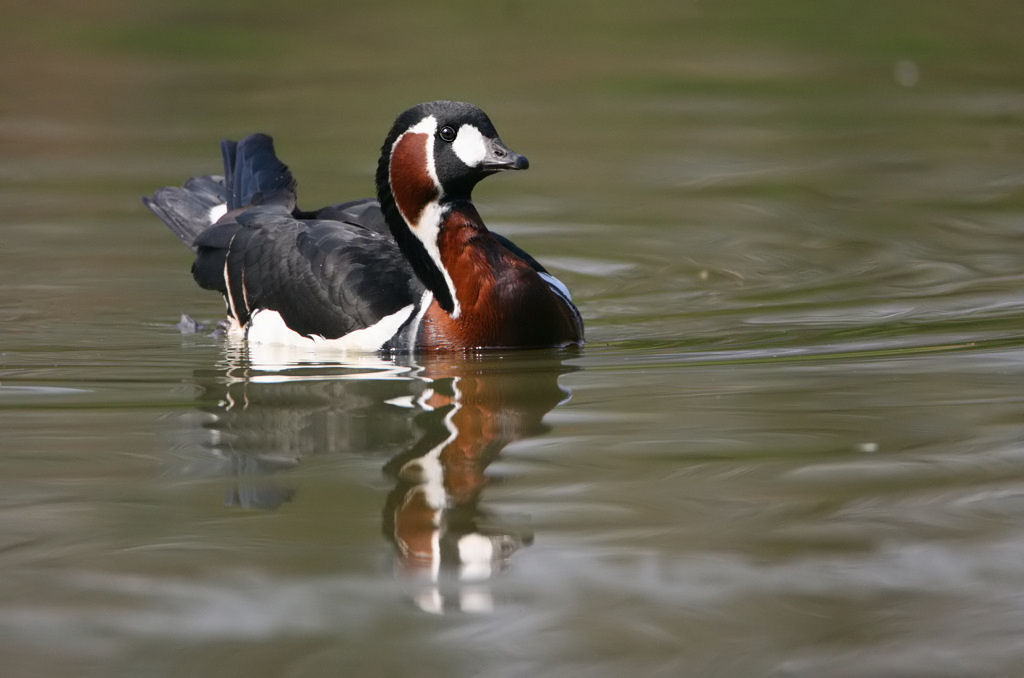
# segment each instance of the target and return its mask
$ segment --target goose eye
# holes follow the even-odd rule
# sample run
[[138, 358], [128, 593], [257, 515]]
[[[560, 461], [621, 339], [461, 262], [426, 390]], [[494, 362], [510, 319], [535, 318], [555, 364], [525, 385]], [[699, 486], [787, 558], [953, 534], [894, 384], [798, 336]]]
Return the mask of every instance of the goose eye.
[[441, 140], [450, 143], [454, 141], [457, 135], [456, 131], [453, 127], [449, 126], [444, 126], [438, 131], [438, 135]]

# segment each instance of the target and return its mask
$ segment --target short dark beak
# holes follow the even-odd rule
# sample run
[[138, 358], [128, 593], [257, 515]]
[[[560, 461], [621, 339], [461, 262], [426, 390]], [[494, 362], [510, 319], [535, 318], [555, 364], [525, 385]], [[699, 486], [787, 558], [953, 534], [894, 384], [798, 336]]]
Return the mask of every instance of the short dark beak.
[[510, 149], [499, 139], [493, 139], [490, 142], [487, 154], [482, 161], [482, 167], [486, 170], [495, 171], [512, 169], [517, 170], [527, 169], [530, 163], [526, 157], [515, 152]]

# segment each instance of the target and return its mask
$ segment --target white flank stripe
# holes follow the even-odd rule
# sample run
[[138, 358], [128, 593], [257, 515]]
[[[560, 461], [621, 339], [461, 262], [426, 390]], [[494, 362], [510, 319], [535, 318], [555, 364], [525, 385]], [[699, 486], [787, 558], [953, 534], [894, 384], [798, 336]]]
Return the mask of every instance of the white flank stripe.
[[227, 203], [212, 206], [208, 211], [207, 217], [210, 225], [217, 223], [221, 217], [222, 217], [227, 213], [228, 209]]
[[573, 303], [570, 291], [564, 283], [549, 273], [539, 273], [540, 276], [556, 294], [569, 304]]
[[251, 306], [248, 294], [246, 283], [245, 269], [243, 267], [241, 278], [241, 284], [243, 301], [247, 315], [251, 313]]
[[260, 309], [253, 314], [247, 330], [247, 337], [250, 343], [286, 346], [318, 353], [331, 352], [374, 352], [379, 350], [411, 316], [415, 306], [410, 304], [395, 312], [382, 318], [375, 324], [335, 339], [327, 339], [318, 335], [307, 337], [299, 334], [287, 326], [278, 311]]
[[225, 285], [226, 294], [230, 317], [231, 317], [237, 320], [239, 318], [231, 290], [230, 275], [228, 265], [228, 256], [235, 236], [233, 235], [226, 248], [225, 261], [223, 274]]

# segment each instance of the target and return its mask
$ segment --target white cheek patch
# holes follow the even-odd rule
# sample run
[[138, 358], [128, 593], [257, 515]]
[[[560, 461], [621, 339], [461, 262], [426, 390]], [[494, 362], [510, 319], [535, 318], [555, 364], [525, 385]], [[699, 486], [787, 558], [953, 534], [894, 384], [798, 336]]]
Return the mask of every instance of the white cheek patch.
[[487, 140], [475, 126], [468, 124], [464, 124], [459, 129], [455, 140], [452, 144], [452, 148], [461, 161], [469, 167], [475, 167], [481, 164], [488, 152]]

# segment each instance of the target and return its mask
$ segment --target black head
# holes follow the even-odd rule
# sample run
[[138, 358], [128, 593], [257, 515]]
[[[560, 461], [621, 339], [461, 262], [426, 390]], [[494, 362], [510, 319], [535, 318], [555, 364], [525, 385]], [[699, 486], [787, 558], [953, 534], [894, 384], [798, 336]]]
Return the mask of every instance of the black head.
[[[527, 158], [511, 150], [502, 142], [489, 118], [480, 108], [468, 103], [449, 101], [435, 101], [418, 105], [402, 113], [396, 120], [383, 146], [378, 171], [378, 190], [383, 179], [392, 184], [400, 177], [429, 174], [440, 199], [469, 199], [473, 188], [484, 177], [506, 169], [526, 169], [529, 165]], [[411, 143], [397, 143], [409, 134], [420, 145], [416, 152], [409, 152]], [[403, 166], [407, 164], [420, 164], [420, 167]], [[401, 188], [391, 185], [392, 190]]]
[[418, 276], [434, 294], [441, 306], [455, 317], [459, 312], [453, 283], [441, 260], [438, 241], [446, 208], [456, 201], [470, 201], [472, 189], [484, 177], [502, 170], [528, 168], [528, 160], [504, 145], [486, 114], [471, 104], [448, 101], [436, 101], [415, 106], [398, 117], [384, 143], [376, 177], [378, 197], [390, 230]]

